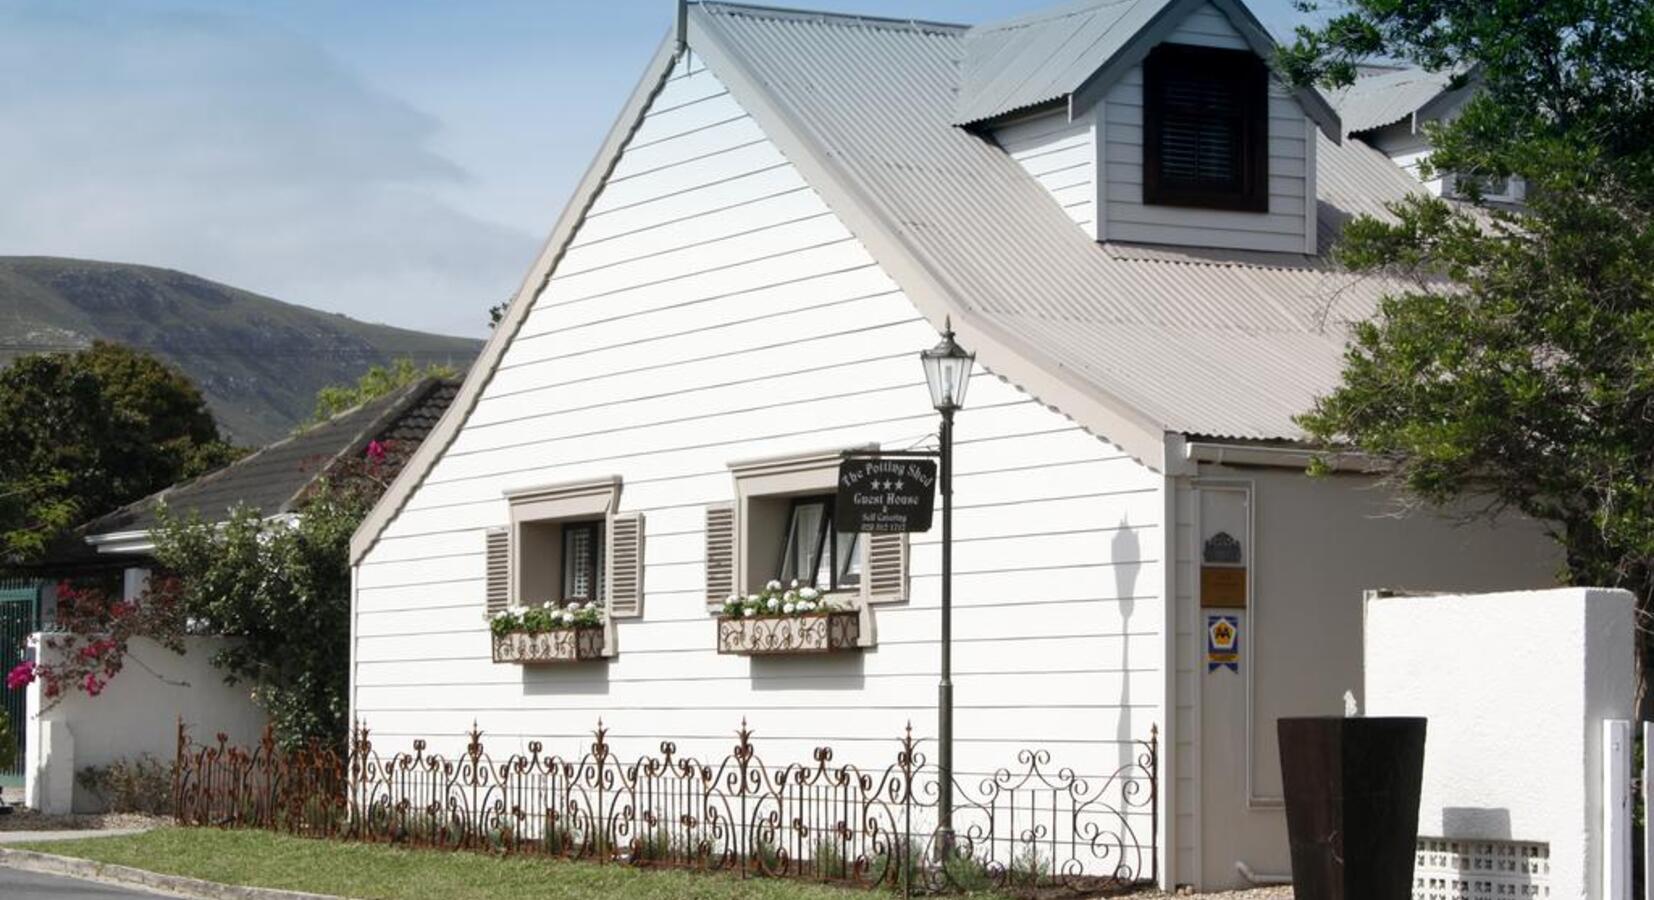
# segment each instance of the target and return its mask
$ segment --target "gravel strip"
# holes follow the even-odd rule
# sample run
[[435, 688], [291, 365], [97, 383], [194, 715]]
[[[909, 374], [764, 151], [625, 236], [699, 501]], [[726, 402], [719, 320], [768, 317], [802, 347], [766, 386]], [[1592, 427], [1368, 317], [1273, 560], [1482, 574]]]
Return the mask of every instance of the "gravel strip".
[[38, 831], [132, 829], [147, 829], [172, 824], [172, 819], [141, 814], [122, 814], [116, 813], [94, 814], [48, 815], [25, 808], [13, 808], [12, 812], [0, 816], [0, 831]]

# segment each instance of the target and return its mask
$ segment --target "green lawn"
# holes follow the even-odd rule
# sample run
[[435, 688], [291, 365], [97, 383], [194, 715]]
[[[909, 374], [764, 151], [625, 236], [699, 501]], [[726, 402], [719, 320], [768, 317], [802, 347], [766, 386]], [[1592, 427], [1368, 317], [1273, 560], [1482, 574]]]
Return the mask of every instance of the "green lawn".
[[181, 828], [164, 828], [142, 834], [13, 845], [9, 846], [233, 884], [261, 886], [362, 898], [442, 897], [446, 900], [512, 900], [516, 898], [628, 898], [686, 900], [701, 898], [748, 898], [752, 900], [849, 900], [882, 896], [805, 882], [773, 879], [741, 879], [727, 875], [526, 858], [507, 859], [481, 855], [296, 838], [268, 832]]

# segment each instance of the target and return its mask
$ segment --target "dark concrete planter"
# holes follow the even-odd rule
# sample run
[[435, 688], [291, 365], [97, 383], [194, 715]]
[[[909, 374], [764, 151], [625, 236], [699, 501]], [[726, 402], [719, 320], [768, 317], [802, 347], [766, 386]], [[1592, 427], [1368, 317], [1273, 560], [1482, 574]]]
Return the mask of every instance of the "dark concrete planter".
[[1277, 724], [1296, 900], [1408, 900], [1411, 896], [1426, 727], [1424, 718], [1282, 718]]

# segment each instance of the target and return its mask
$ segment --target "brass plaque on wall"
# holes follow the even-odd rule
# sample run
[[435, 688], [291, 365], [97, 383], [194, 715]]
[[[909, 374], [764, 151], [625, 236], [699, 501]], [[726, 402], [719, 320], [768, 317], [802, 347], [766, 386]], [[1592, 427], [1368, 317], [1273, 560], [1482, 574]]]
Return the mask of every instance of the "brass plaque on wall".
[[1241, 566], [1201, 566], [1200, 604], [1204, 607], [1235, 608], [1245, 608], [1247, 592], [1247, 569]]

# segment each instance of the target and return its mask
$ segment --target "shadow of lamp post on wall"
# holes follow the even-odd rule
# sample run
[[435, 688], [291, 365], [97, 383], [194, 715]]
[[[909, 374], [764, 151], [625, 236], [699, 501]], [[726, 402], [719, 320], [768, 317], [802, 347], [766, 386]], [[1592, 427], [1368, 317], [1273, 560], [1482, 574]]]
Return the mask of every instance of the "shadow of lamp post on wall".
[[920, 354], [933, 405], [941, 415], [939, 438], [939, 485], [942, 502], [940, 644], [940, 675], [938, 689], [938, 816], [937, 849], [943, 855], [950, 853], [954, 842], [953, 819], [953, 706], [951, 671], [951, 623], [952, 529], [951, 525], [952, 429], [954, 414], [963, 407], [974, 362], [974, 353], [968, 353], [955, 342], [950, 320], [947, 320], [940, 343]]

